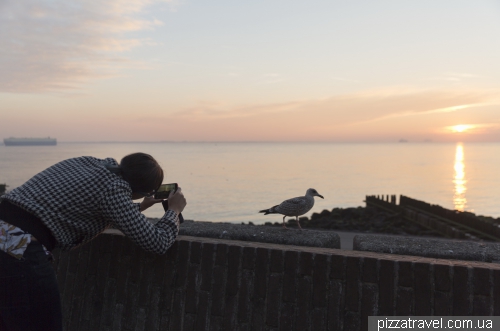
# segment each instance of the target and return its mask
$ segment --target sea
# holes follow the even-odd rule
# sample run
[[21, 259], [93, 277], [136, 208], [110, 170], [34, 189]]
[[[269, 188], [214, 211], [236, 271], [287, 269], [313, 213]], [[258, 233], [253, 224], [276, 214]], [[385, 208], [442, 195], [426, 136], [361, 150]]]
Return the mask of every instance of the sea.
[[[500, 143], [287, 143], [153, 142], [91, 143], [59, 142], [57, 146], [0, 146], [0, 182], [8, 185], [7, 190], [17, 187], [42, 170], [64, 159], [81, 156], [112, 157], [119, 161], [125, 155], [136, 152], [145, 152], [154, 156], [166, 172], [164, 183], [178, 183], [187, 199], [187, 205], [183, 213], [184, 218], [197, 221], [263, 224], [267, 222], [281, 222], [281, 215], [260, 215], [258, 211], [276, 205], [286, 199], [304, 195], [308, 188], [315, 188], [325, 199], [317, 198], [314, 207], [306, 216], [327, 209], [363, 206], [366, 195], [404, 195], [448, 208], [494, 217], [500, 217]], [[157, 218], [163, 215], [162, 205], [155, 205], [144, 212], [148, 217]]]

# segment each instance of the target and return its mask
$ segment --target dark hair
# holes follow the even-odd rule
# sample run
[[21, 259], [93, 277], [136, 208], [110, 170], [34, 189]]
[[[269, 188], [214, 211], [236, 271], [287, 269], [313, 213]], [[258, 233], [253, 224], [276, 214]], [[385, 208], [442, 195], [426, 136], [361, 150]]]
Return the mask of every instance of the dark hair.
[[129, 183], [133, 192], [150, 192], [157, 189], [162, 183], [164, 175], [163, 170], [155, 159], [151, 155], [143, 153], [133, 153], [122, 158], [120, 165], [122, 178]]

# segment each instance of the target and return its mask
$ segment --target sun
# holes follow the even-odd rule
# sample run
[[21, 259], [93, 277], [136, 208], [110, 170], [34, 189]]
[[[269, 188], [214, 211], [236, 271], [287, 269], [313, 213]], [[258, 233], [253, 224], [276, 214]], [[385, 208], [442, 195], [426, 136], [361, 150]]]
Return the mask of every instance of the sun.
[[457, 125], [449, 127], [448, 127], [451, 131], [457, 133], [461, 133], [466, 132], [474, 128], [476, 126], [472, 125], [460, 124], [461, 125]]

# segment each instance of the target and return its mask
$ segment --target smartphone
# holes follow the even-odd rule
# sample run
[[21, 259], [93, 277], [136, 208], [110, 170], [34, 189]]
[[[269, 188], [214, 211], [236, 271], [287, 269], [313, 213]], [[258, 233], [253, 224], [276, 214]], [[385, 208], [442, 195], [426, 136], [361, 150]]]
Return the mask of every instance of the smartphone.
[[175, 192], [177, 190], [178, 186], [178, 184], [176, 183], [171, 183], [169, 184], [163, 184], [159, 187], [154, 196], [155, 199], [167, 199], [169, 196], [171, 191]]

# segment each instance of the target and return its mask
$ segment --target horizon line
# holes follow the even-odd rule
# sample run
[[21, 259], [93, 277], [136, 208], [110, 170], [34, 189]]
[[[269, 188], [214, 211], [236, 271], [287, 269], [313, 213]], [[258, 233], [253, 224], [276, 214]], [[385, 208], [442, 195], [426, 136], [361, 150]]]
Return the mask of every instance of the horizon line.
[[386, 141], [253, 141], [249, 140], [235, 141], [213, 141], [209, 140], [203, 141], [175, 140], [153, 140], [149, 141], [119, 140], [114, 141], [110, 140], [95, 141], [77, 140], [58, 140], [58, 143], [69, 144], [79, 144], [83, 143], [94, 144], [114, 143], [118, 144], [127, 143], [131, 143], [146, 144], [155, 143], [159, 144], [164, 143], [238, 143], [274, 144], [278, 143], [285, 144], [298, 144], [302, 143], [304, 144], [311, 143], [318, 144], [322, 143], [327, 144], [399, 144], [403, 145], [408, 144], [445, 144], [468, 143], [499, 143], [500, 141], [443, 141], [421, 140], [417, 140], [413, 141], [409, 140], [400, 141], [396, 140]]

